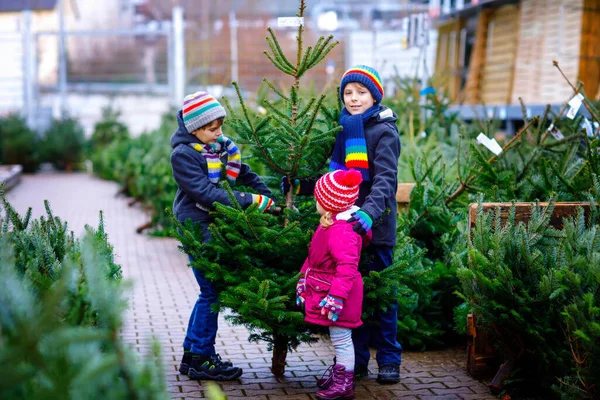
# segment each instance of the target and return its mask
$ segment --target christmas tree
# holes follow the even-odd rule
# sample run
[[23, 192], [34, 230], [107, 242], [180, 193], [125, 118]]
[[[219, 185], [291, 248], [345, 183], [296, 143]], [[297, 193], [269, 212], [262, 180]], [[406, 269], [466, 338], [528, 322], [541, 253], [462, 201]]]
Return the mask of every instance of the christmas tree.
[[102, 214], [97, 230], [87, 225], [85, 235], [77, 240], [64, 221], [54, 215], [46, 201], [46, 215], [37, 219], [31, 219], [31, 209], [23, 216], [19, 215], [0, 193], [0, 199], [6, 215], [0, 218], [0, 352], [0, 399], [78, 399], [99, 397], [114, 399], [167, 399], [160, 361], [159, 345], [155, 343], [154, 352], [146, 363], [140, 363], [135, 353], [118, 337], [123, 324], [123, 313], [127, 304], [121, 276], [121, 267], [114, 262], [113, 248], [104, 229]]
[[[233, 314], [229, 318], [233, 323], [246, 325], [251, 332], [250, 340], [264, 340], [273, 349], [272, 372], [278, 376], [284, 374], [287, 351], [302, 343], [316, 340], [301, 311], [295, 304], [295, 288], [311, 237], [318, 224], [318, 216], [312, 196], [298, 197], [291, 191], [286, 194], [275, 215], [259, 212], [255, 204], [244, 211], [230, 195], [232, 207], [216, 204], [216, 222], [209, 228], [213, 238], [208, 244], [201, 244], [202, 235], [193, 224], [180, 225], [175, 235], [181, 242], [181, 249], [196, 259], [192, 266], [199, 269], [220, 289], [219, 308], [231, 308]], [[329, 108], [324, 106], [325, 95], [303, 99], [301, 80], [308, 71], [322, 61], [337, 44], [332, 36], [319, 38], [314, 46], [303, 47], [305, 1], [301, 1], [298, 14], [297, 47], [295, 61], [291, 61], [284, 53], [273, 30], [269, 27], [267, 40], [270, 50], [264, 52], [277, 69], [292, 79], [288, 90], [280, 89], [268, 80], [264, 80], [275, 99], [265, 98], [262, 105], [266, 111], [265, 116], [253, 111], [246, 105], [237, 82], [233, 82], [240, 104], [240, 112], [236, 113], [230, 103], [225, 99], [229, 114], [226, 123], [231, 127], [237, 143], [250, 150], [252, 156], [264, 165], [272, 181], [279, 182], [284, 175], [291, 183], [300, 178], [315, 177], [326, 171], [336, 133], [341, 129], [337, 123], [340, 107]], [[378, 288], [378, 302], [386, 304], [384, 300], [397, 296], [392, 277], [394, 269], [390, 269], [370, 278], [365, 276], [365, 287]]]

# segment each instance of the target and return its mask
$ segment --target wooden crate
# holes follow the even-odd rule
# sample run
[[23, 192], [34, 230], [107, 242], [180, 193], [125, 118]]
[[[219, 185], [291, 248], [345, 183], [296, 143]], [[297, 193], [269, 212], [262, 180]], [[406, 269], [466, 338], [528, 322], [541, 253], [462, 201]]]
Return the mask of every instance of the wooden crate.
[[[554, 205], [553, 212], [551, 216], [550, 224], [556, 228], [561, 230], [564, 217], [575, 215], [578, 207], [582, 207], [586, 216], [589, 214], [591, 204], [583, 202], [559, 202]], [[500, 216], [501, 222], [506, 222], [513, 203], [483, 203], [482, 208], [484, 212], [494, 212], [498, 207], [500, 210]], [[515, 217], [515, 221], [520, 222], [525, 222], [529, 221], [534, 203], [526, 202], [518, 202], [514, 204], [516, 209]], [[476, 202], [469, 205], [468, 223], [470, 230], [475, 226], [478, 205]], [[548, 207], [548, 203], [542, 201], [539, 205], [543, 208]]]
[[403, 211], [407, 208], [410, 201], [410, 195], [412, 190], [416, 183], [399, 183], [397, 188], [396, 199], [398, 206], [398, 212]]

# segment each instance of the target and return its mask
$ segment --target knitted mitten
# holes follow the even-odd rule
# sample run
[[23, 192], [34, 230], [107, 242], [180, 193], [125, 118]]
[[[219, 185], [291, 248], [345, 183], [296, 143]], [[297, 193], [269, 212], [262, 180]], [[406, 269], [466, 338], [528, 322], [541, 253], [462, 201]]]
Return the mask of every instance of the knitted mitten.
[[318, 305], [323, 308], [321, 310], [321, 315], [325, 315], [327, 312], [328, 319], [336, 322], [343, 309], [343, 303], [344, 303], [343, 299], [337, 298], [328, 294]]
[[297, 284], [296, 289], [296, 302], [297, 306], [300, 306], [304, 304], [305, 300], [306, 285], [305, 278], [300, 278]]
[[263, 212], [267, 210], [273, 206], [274, 204], [273, 200], [266, 196], [254, 194], [252, 194], [252, 198], [253, 202], [258, 204], [258, 209]]
[[353, 228], [354, 232], [358, 233], [360, 235], [365, 235], [371, 230], [373, 222], [372, 218], [369, 214], [362, 210], [359, 210], [351, 214], [351, 218], [346, 221], [349, 223], [357, 221]]

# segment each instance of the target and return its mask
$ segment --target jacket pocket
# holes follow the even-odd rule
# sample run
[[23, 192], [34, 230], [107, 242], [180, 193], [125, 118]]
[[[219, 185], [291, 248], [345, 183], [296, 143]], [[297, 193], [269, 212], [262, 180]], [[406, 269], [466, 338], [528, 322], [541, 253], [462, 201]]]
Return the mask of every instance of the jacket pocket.
[[331, 286], [330, 282], [324, 279], [318, 277], [314, 275], [308, 275], [306, 279], [306, 283], [308, 287], [310, 287], [312, 291], [317, 292], [321, 292], [328, 293]]
[[329, 291], [331, 286], [329, 281], [313, 274], [314, 273], [309, 273], [306, 278], [307, 292], [307, 298], [305, 304], [305, 309], [307, 316], [318, 319], [322, 318], [320, 314], [322, 307], [319, 306], [320, 301], [325, 298]]

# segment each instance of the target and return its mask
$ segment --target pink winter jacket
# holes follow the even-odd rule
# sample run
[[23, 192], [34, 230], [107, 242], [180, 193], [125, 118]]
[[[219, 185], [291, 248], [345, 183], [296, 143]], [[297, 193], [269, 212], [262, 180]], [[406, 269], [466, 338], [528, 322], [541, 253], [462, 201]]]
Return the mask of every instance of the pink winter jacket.
[[[318, 227], [311, 241], [308, 251], [308, 255], [301, 270], [306, 281], [305, 306], [305, 321], [311, 323], [324, 326], [337, 326], [349, 328], [356, 328], [363, 324], [361, 320], [363, 295], [363, 284], [361, 275], [358, 270], [358, 265], [363, 241], [369, 241], [352, 230], [354, 223], [348, 223], [344, 220], [334, 220], [334, 224], [326, 229]], [[329, 320], [326, 315], [321, 315], [321, 308], [318, 303], [328, 294], [344, 300], [343, 309], [336, 322]]]

